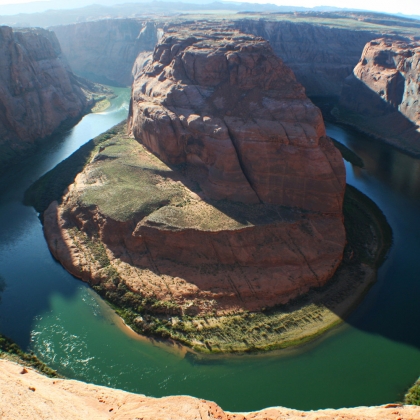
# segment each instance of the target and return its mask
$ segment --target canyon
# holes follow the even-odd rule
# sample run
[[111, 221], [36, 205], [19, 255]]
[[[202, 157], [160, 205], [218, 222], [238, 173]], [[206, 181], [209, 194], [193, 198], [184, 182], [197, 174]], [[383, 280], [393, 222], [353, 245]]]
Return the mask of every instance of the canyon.
[[[144, 147], [140, 147], [121, 134], [101, 144], [98, 152], [70, 188], [61, 205], [53, 204], [44, 213], [45, 233], [52, 253], [74, 274], [94, 284], [106, 282], [107, 288], [115, 289], [124, 285], [144, 299], [156, 298], [155, 307], [177, 314], [224, 314], [247, 310], [256, 310], [286, 302], [316, 286], [322, 286], [334, 273], [342, 259], [345, 242], [342, 208], [345, 184], [345, 173], [341, 155], [326, 136], [320, 111], [307, 99], [292, 73], [275, 55], [266, 41], [242, 33], [203, 25], [183, 27], [168, 31], [154, 50], [153, 59], [135, 78], [127, 128]], [[109, 274], [80, 256], [80, 246], [95, 237], [102, 241], [116, 278], [111, 281]], [[123, 184], [124, 165], [136, 168]], [[118, 173], [118, 190], [113, 178]], [[133, 201], [132, 193], [142, 198]], [[109, 199], [118, 202], [109, 206]], [[107, 204], [100, 199], [108, 196]]]
[[130, 19], [106, 19], [101, 21], [87, 22], [70, 25], [55, 26], [48, 28], [55, 33], [60, 43], [62, 49], [73, 71], [81, 76], [99, 83], [109, 84], [115, 86], [127, 86], [132, 84], [131, 72], [135, 61], [140, 52], [152, 50], [157, 42], [159, 34], [158, 22]]
[[[307, 307], [295, 307], [288, 316], [282, 308], [268, 314], [260, 312], [284, 304], [330, 281], [342, 261], [346, 240], [342, 210], [345, 176], [341, 155], [326, 135], [320, 111], [307, 98], [292, 72], [275, 55], [266, 40], [223, 27], [199, 24], [170, 28], [135, 77], [127, 128], [138, 141], [126, 135], [123, 123], [86, 145], [87, 154], [81, 151], [84, 169], [60, 189], [72, 183], [63, 195], [50, 196], [37, 210], [43, 212], [44, 230], [51, 252], [69, 272], [87, 282], [103, 297], [114, 304], [127, 323], [139, 333], [173, 338], [201, 352], [232, 352], [274, 348], [308, 340], [340, 322], [356, 303], [360, 294], [374, 282], [379, 255], [387, 249], [380, 224], [363, 203], [362, 196], [347, 197], [348, 223], [358, 225], [358, 232], [364, 231], [362, 244], [352, 234], [345, 267], [341, 267], [326, 297], [312, 295]], [[58, 167], [40, 181], [41, 190], [33, 195], [43, 196], [42, 189], [67, 175]], [[358, 250], [371, 246], [367, 264]], [[261, 336], [257, 333], [263, 324], [268, 332]], [[351, 222], [361, 208], [366, 209]]]
[[28, 29], [14, 30], [3, 25], [0, 30], [0, 155], [1, 171], [24, 155], [29, 153], [40, 139], [45, 139], [64, 126], [68, 128], [78, 120], [93, 102], [86, 92], [86, 84], [73, 75], [62, 53], [59, 42], [53, 32], [42, 29]]
[[[302, 13], [253, 16], [241, 15], [234, 19], [230, 18], [222, 20], [216, 15], [212, 16], [214, 22], [227, 23], [232, 29], [262, 37], [269, 41], [274, 51], [293, 71], [298, 81], [305, 87], [308, 96], [339, 96], [345, 79], [349, 76], [359, 60], [365, 44], [373, 39], [385, 36], [392, 38], [406, 40], [419, 34], [415, 21], [400, 19], [389, 20], [388, 16], [382, 16], [382, 21], [378, 16], [360, 13]], [[111, 84], [130, 85], [133, 79], [131, 72], [137, 54], [143, 51], [152, 51], [158, 39], [169, 27], [187, 22], [187, 18], [173, 19], [162, 17], [155, 19], [110, 19], [48, 27], [54, 31], [71, 66], [76, 73], [100, 82], [106, 80]]]
[[[418, 119], [416, 82], [417, 44], [406, 40], [372, 39], [383, 33], [317, 27], [303, 23], [240, 20], [216, 28], [200, 25], [161, 24], [131, 19], [123, 22], [103, 21], [54, 28], [76, 73], [104, 82], [127, 86], [134, 79], [128, 127], [122, 125], [94, 140], [83, 169], [65, 192], [43, 214], [44, 227], [50, 250], [69, 272], [87, 282], [106, 299], [116, 295], [131, 310], [128, 323], [140, 332], [168, 336], [168, 323], [174, 332], [183, 322], [182, 317], [203, 317], [191, 325], [198, 330], [207, 328], [204, 320], [262, 310], [284, 303], [327, 283], [342, 262], [346, 241], [342, 210], [346, 176], [341, 157], [327, 136], [320, 112], [307, 98], [302, 83], [310, 95], [327, 94], [337, 96], [364, 44], [369, 42], [354, 73], [358, 81], [346, 79], [340, 106], [342, 111], [348, 102], [356, 107], [350, 111], [390, 116], [396, 109], [415, 125]], [[180, 404], [194, 418], [207, 410], [209, 418], [275, 418], [282, 415], [306, 417], [337, 416], [337, 412], [307, 413], [275, 408], [247, 415], [225, 413], [215, 404], [186, 397], [172, 397], [164, 401], [128, 399], [123, 395], [109, 404], [93, 402], [89, 415], [108, 416], [117, 400], [122, 412], [134, 406], [135, 414], [153, 418]], [[413, 407], [391, 406], [340, 411], [343, 418], [386, 418], [419, 416]], [[362, 81], [374, 94], [362, 110], [361, 92], [354, 87]], [[82, 92], [81, 103], [85, 110], [89, 100], [65, 63], [69, 80]], [[206, 350], [215, 349], [211, 340], [185, 343]], [[415, 138], [407, 125], [411, 143], [398, 146], [415, 154]], [[82, 411], [89, 398], [83, 393], [83, 403], [75, 402]], [[51, 407], [58, 419], [62, 415], [59, 408]], [[401, 94], [401, 73], [407, 86]], [[55, 400], [71, 397], [59, 393]], [[284, 63], [274, 55], [280, 50]], [[101, 31], [111, 37], [105, 43]], [[45, 388], [45, 396], [53, 390]]]

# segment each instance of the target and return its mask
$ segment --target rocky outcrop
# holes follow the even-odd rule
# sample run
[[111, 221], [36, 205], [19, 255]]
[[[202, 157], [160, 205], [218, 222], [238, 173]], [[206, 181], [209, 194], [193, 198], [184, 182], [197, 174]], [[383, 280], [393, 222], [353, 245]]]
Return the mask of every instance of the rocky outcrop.
[[379, 137], [405, 150], [415, 154], [420, 154], [420, 93], [419, 89], [420, 71], [420, 44], [415, 42], [411, 43], [381, 38], [370, 42], [366, 44], [359, 62], [355, 68], [352, 75], [348, 77], [342, 91], [338, 117], [357, 126], [362, 129]]
[[[45, 232], [51, 251], [69, 271], [94, 285], [112, 291], [124, 284], [145, 302], [158, 301], [150, 310], [167, 307], [179, 314], [223, 314], [246, 310], [253, 311], [283, 303], [327, 282], [341, 262], [345, 241], [342, 207], [345, 184], [345, 171], [341, 156], [327, 137], [320, 112], [308, 99], [292, 73], [274, 54], [265, 40], [218, 27], [192, 25], [175, 29], [167, 34], [157, 46], [150, 61], [135, 78], [129, 121], [130, 129], [143, 145], [115, 130], [110, 139], [97, 145], [96, 153], [63, 198], [61, 206], [53, 202], [44, 214]], [[95, 243], [99, 238], [105, 259], [99, 256]]]
[[48, 378], [30, 369], [5, 360], [0, 360], [0, 392], [2, 396], [2, 403], [0, 407], [0, 415], [3, 420], [10, 420], [19, 418], [68, 420], [100, 419], [121, 419], [136, 418], [146, 420], [172, 419], [177, 420], [209, 420], [213, 419], [226, 420], [274, 420], [286, 418], [291, 420], [304, 418], [310, 420], [321, 419], [326, 420], [339, 418], [345, 420], [393, 420], [397, 419], [414, 420], [420, 418], [420, 407], [392, 404], [376, 407], [363, 407], [335, 410], [301, 411], [278, 407], [274, 407], [251, 413], [234, 413], [226, 412], [213, 402], [186, 396], [176, 396], [160, 398], [153, 398], [105, 387], [72, 380]]
[[[341, 213], [324, 214], [262, 203], [245, 203], [211, 200], [197, 186], [189, 171], [170, 168], [146, 150], [142, 145], [120, 133], [99, 144], [90, 162], [78, 176], [62, 200], [62, 204], [52, 203], [44, 213], [44, 230], [51, 252], [74, 275], [92, 284], [113, 292], [124, 284], [145, 302], [157, 300], [162, 308], [168, 305], [178, 314], [221, 314], [247, 310], [256, 310], [286, 302], [311, 288], [323, 285], [334, 273], [342, 258], [345, 239], [345, 233]], [[157, 305], [149, 311], [156, 311]]]
[[379, 31], [375, 33], [367, 30], [358, 30], [351, 28], [340, 28], [317, 24], [315, 19], [314, 23], [302, 22], [278, 21], [266, 19], [245, 19], [233, 22], [233, 26], [243, 32], [260, 36], [269, 41], [274, 51], [293, 71], [297, 79], [305, 88], [308, 95], [333, 96], [338, 96], [346, 77], [350, 75], [359, 58], [365, 44], [384, 32]]
[[137, 139], [167, 164], [187, 164], [196, 174], [196, 179], [207, 196], [212, 199], [225, 199], [249, 203], [264, 203], [294, 207], [312, 211], [341, 214], [345, 177], [341, 156], [326, 136], [321, 113], [305, 95], [303, 87], [297, 82], [292, 72], [273, 52], [267, 41], [237, 32], [217, 27], [216, 29], [187, 27], [187, 29], [170, 29], [154, 50], [152, 62], [135, 76], [129, 119], [129, 128]]
[[18, 156], [32, 148], [36, 141], [51, 135], [64, 123], [79, 118], [85, 110], [88, 103], [86, 97], [75, 78], [61, 52], [60, 46], [53, 32], [41, 29], [35, 29], [15, 31], [3, 25], [0, 29], [0, 156], [1, 170]]
[[115, 86], [130, 86], [133, 79], [131, 73], [134, 61], [140, 52], [153, 50], [158, 38], [158, 28], [156, 22], [133, 19], [105, 19], [92, 22], [86, 22], [69, 25], [54, 26], [50, 28], [56, 33], [62, 49], [75, 73], [94, 81]]

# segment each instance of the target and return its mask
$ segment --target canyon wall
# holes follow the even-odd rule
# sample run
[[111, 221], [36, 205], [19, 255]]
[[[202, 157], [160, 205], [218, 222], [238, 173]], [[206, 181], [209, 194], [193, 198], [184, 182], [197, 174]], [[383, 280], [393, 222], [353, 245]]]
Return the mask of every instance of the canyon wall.
[[415, 42], [406, 42], [381, 38], [374, 40], [366, 44], [359, 61], [352, 74], [347, 78], [341, 94], [337, 117], [356, 126], [361, 129], [381, 138], [398, 147], [413, 154], [420, 155], [420, 44]]
[[[348, 28], [341, 29], [312, 23], [281, 21], [266, 19], [242, 19], [230, 21], [230, 26], [242, 32], [260, 36], [269, 41], [274, 51], [294, 72], [298, 81], [304, 86], [308, 95], [339, 95], [344, 79], [350, 74], [357, 63], [364, 46], [367, 42], [381, 35], [384, 31], [373, 32]], [[109, 19], [97, 21], [51, 27], [56, 33], [65, 54], [72, 68], [76, 73], [96, 81], [116, 85], [130, 85], [132, 81], [131, 70], [138, 53], [145, 51], [152, 51], [161, 32], [158, 28], [169, 28], [176, 25], [175, 21], [147, 22], [134, 19]]]
[[335, 410], [301, 411], [278, 407], [269, 408], [250, 413], [234, 413], [226, 412], [216, 404], [206, 400], [185, 396], [178, 396], [155, 398], [73, 380], [50, 378], [41, 375], [33, 370], [5, 360], [0, 360], [0, 392], [2, 396], [2, 403], [0, 407], [0, 417], [5, 420], [14, 420], [19, 418], [67, 420], [104, 419], [129, 419], [158, 420], [162, 419], [183, 420], [199, 420], [272, 420], [285, 419], [296, 420], [304, 418], [308, 420], [331, 420], [339, 418], [343, 420], [392, 420], [397, 419], [414, 420], [420, 418], [420, 407], [393, 404], [377, 407], [363, 407]]
[[85, 110], [88, 102], [84, 94], [61, 52], [60, 46], [54, 33], [43, 29], [15, 30], [3, 25], [0, 29], [0, 162], [2, 166], [2, 170], [10, 163], [33, 147], [36, 141], [52, 134], [64, 123], [79, 118]]
[[56, 34], [62, 49], [73, 71], [80, 75], [96, 82], [117, 86], [129, 86], [132, 82], [132, 67], [139, 53], [145, 51], [152, 51], [158, 39], [158, 28], [155, 22], [133, 19], [105, 19], [97, 21], [50, 27]]
[[337, 28], [302, 22], [272, 21], [265, 19], [256, 20], [252, 19], [233, 21], [233, 26], [243, 32], [260, 36], [269, 41], [274, 51], [294, 72], [298, 81], [304, 86], [308, 95], [330, 95], [339, 96], [345, 78], [350, 75], [359, 58], [365, 44], [379, 35], [382, 31], [373, 32], [348, 28]]

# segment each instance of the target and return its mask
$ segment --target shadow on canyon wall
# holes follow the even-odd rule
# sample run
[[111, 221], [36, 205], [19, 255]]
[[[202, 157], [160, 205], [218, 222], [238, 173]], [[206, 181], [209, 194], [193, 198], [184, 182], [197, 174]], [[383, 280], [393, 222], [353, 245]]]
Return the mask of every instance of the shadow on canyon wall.
[[333, 110], [333, 114], [338, 120], [351, 125], [379, 139], [385, 139], [388, 143], [409, 153], [420, 158], [420, 136], [419, 127], [400, 112], [398, 108], [403, 103], [404, 88], [405, 78], [398, 72], [389, 89], [390, 98], [388, 102], [352, 74], [345, 81], [337, 109]]

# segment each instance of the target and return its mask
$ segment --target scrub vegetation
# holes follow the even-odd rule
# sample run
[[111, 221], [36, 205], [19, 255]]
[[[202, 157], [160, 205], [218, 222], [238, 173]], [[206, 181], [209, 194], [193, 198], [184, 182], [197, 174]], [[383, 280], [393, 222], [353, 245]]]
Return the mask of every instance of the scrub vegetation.
[[415, 405], [419, 405], [420, 407], [420, 379], [418, 379], [415, 383], [407, 392], [404, 399], [404, 403], [406, 404]]
[[92, 287], [105, 299], [106, 299], [131, 328], [138, 333], [174, 339], [200, 352], [245, 352], [278, 349], [305, 343], [340, 323], [347, 314], [374, 282], [376, 278], [376, 269], [381, 265], [392, 242], [392, 232], [382, 212], [370, 199], [351, 186], [347, 186], [344, 206], [345, 223], [348, 239], [343, 262], [330, 282], [323, 287], [312, 290], [307, 294], [285, 305], [269, 308], [262, 312], [241, 312], [232, 315], [199, 317], [186, 315], [176, 303], [159, 301], [130, 291], [115, 271], [111, 280], [117, 287], [109, 287], [104, 283]]
[[45, 364], [38, 359], [35, 355], [24, 352], [18, 345], [8, 338], [0, 334], [0, 359], [6, 359], [20, 364], [24, 366], [31, 367], [35, 369], [41, 373], [49, 377], [61, 377], [56, 371], [50, 368]]

